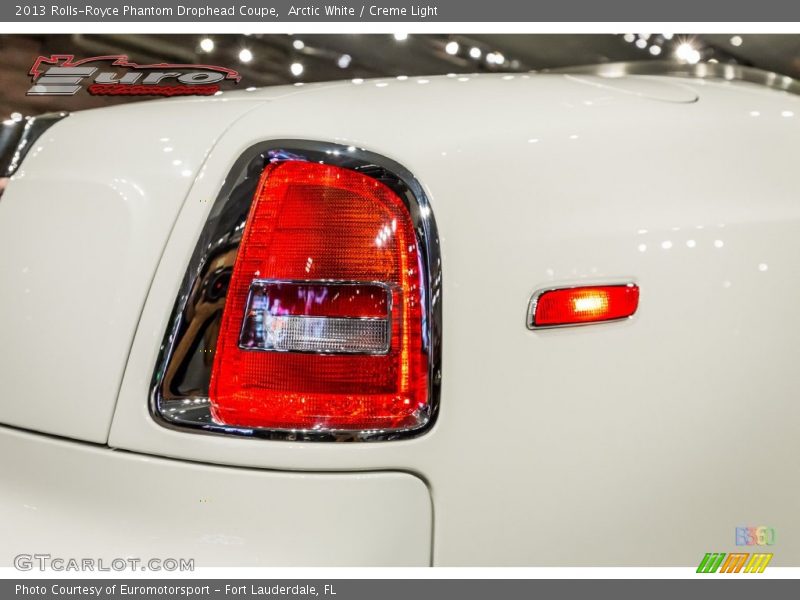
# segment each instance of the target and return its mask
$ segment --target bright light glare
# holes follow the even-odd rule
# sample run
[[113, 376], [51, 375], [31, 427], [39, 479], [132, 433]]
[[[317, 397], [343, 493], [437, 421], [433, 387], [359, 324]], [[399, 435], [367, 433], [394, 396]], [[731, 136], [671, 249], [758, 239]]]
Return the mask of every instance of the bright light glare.
[[689, 42], [684, 42], [678, 46], [675, 52], [675, 56], [678, 60], [692, 64], [696, 64], [701, 58], [700, 52]]
[[300, 76], [303, 72], [305, 67], [301, 64], [303, 63], [295, 62], [290, 65], [290, 71], [295, 77]]
[[394, 35], [394, 39], [398, 41], [404, 41], [408, 38], [408, 34], [406, 33], [395, 33]]
[[452, 55], [456, 55], [458, 52], [460, 47], [457, 41], [451, 41], [446, 44], [445, 49], [446, 53]]
[[299, 39], [297, 39], [293, 41], [293, 48], [296, 50], [302, 50], [306, 47], [303, 41]]
[[215, 46], [214, 41], [210, 38], [203, 38], [200, 42], [200, 47], [202, 51], [208, 53], [213, 51]]
[[248, 63], [253, 60], [253, 56], [252, 52], [248, 49], [244, 47], [239, 53], [238, 57], [240, 61], [244, 63]]
[[481, 49], [477, 47], [472, 47], [469, 52], [470, 57], [474, 59], [478, 59], [481, 57], [482, 53]]
[[600, 295], [593, 295], [589, 296], [583, 296], [574, 299], [574, 312], [593, 312], [601, 310], [603, 307], [605, 298]]

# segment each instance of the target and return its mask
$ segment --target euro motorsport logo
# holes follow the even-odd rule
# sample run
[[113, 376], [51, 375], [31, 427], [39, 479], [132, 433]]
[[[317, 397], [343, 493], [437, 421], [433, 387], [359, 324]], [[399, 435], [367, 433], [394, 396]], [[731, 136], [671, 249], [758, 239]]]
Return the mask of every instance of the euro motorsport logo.
[[38, 56], [29, 71], [33, 84], [27, 92], [28, 96], [65, 96], [74, 95], [83, 88], [93, 95], [134, 96], [163, 96], [213, 95], [220, 91], [220, 83], [227, 80], [237, 83], [242, 79], [237, 71], [213, 65], [160, 63], [156, 64], [140, 64], [130, 61], [127, 55], [113, 55], [97, 56], [76, 60], [74, 55], [56, 54], [48, 57]]
[[[706, 553], [695, 572], [699, 573], [763, 573], [773, 557], [773, 553], [746, 553], [736, 552], [731, 554], [721, 553]], [[736, 527], [736, 546], [766, 546], [775, 544], [775, 529], [767, 527]]]

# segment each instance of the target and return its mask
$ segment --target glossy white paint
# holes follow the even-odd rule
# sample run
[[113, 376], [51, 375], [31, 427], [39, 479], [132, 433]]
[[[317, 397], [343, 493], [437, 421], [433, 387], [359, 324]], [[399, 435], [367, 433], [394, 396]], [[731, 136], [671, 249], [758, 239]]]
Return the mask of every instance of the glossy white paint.
[[0, 566], [12, 566], [16, 554], [49, 553], [52, 557], [104, 559], [107, 566], [113, 558], [194, 559], [196, 568], [219, 566], [281, 566], [297, 564], [320, 566], [428, 566], [430, 558], [431, 501], [424, 483], [412, 475], [394, 472], [363, 474], [294, 474], [220, 467], [155, 458], [0, 428], [0, 471], [3, 483], [0, 487]]
[[105, 442], [131, 341], [159, 257], [188, 190], [214, 141], [230, 122], [254, 106], [249, 102], [217, 102], [147, 103], [76, 113], [57, 124], [38, 140], [0, 200], [0, 279], [4, 282], [0, 299], [4, 351], [0, 369], [5, 401], [0, 402], [0, 423], [96, 442]]
[[[421, 474], [430, 485], [435, 510], [435, 565], [696, 565], [706, 551], [731, 551], [737, 525], [769, 525], [779, 532], [773, 565], [796, 565], [800, 550], [800, 446], [795, 349], [800, 212], [795, 171], [800, 125], [799, 98], [746, 84], [679, 80], [677, 93], [671, 81], [613, 80], [599, 85], [569, 77], [521, 75], [394, 80], [247, 93], [272, 100], [236, 122], [217, 141], [183, 205], [156, 272], [132, 346], [108, 442], [113, 447], [195, 461], [281, 470], [336, 470], [402, 469]], [[289, 138], [339, 142], [381, 153], [410, 169], [427, 189], [439, 228], [443, 250], [444, 354], [441, 412], [435, 428], [420, 438], [398, 442], [341, 445], [261, 441], [177, 432], [157, 425], [147, 411], [147, 397], [158, 350], [179, 283], [208, 210], [236, 156], [255, 142]], [[636, 280], [642, 291], [639, 314], [627, 322], [549, 331], [526, 330], [526, 305], [535, 289], [559, 285]]]
[[679, 80], [653, 76], [627, 77], [610, 77], [583, 75], [566, 75], [567, 80], [594, 87], [598, 90], [606, 90], [628, 94], [644, 99], [683, 103], [696, 102], [699, 98], [698, 92]]

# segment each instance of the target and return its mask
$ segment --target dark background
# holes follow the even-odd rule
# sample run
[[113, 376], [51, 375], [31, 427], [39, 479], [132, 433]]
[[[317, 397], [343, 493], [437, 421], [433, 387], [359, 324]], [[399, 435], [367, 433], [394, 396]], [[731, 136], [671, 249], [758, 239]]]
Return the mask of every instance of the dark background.
[[[711, 35], [655, 34], [525, 35], [509, 34], [475, 35], [434, 35], [412, 34], [401, 40], [390, 34], [251, 35], [106, 34], [94, 35], [2, 35], [0, 42], [0, 120], [17, 119], [55, 110], [71, 111], [127, 101], [123, 98], [94, 97], [85, 92], [72, 97], [29, 97], [24, 94], [32, 83], [27, 72], [38, 55], [73, 54], [78, 58], [110, 54], [126, 54], [135, 62], [209, 63], [238, 70], [243, 76], [239, 88], [359, 78], [486, 72], [519, 72], [605, 62], [645, 60], [679, 60], [678, 48], [685, 43], [698, 52], [690, 60], [741, 64], [800, 78], [800, 35], [753, 35], [732, 33]], [[205, 37], [213, 41], [213, 50], [204, 51], [200, 43]], [[252, 52], [252, 60], [244, 62], [239, 58], [243, 48]], [[302, 64], [303, 72], [296, 76], [290, 70], [294, 63]], [[452, 42], [459, 44], [456, 54], [447, 53], [447, 48], [454, 49]], [[480, 50], [480, 57], [469, 56], [472, 48]]]

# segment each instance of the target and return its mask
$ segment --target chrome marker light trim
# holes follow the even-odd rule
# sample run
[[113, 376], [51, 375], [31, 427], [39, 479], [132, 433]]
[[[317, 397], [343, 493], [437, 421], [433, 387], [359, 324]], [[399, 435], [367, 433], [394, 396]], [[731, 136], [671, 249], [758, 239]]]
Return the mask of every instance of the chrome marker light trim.
[[[234, 163], [211, 210], [183, 279], [160, 351], [152, 381], [149, 405], [151, 414], [158, 424], [180, 431], [222, 435], [233, 435], [272, 440], [344, 442], [397, 440], [417, 436], [430, 429], [437, 419], [441, 388], [442, 300], [441, 259], [438, 234], [432, 210], [421, 185], [407, 169], [391, 160], [366, 150], [337, 144], [302, 140], [275, 140], [252, 145]], [[356, 171], [380, 181], [389, 187], [404, 201], [415, 229], [423, 270], [425, 316], [422, 336], [429, 359], [429, 401], [420, 424], [406, 430], [282, 430], [226, 426], [214, 422], [211, 417], [208, 389], [219, 327], [235, 259], [259, 179], [265, 167], [271, 162], [297, 160], [327, 164]]]
[[607, 286], [626, 287], [639, 286], [636, 282], [632, 280], [596, 283], [584, 283], [572, 285], [556, 286], [538, 289], [533, 294], [528, 304], [528, 308], [526, 318], [526, 325], [529, 330], [538, 330], [580, 327], [591, 325], [600, 325], [608, 323], [615, 323], [632, 319], [638, 312], [638, 305], [635, 313], [626, 317], [578, 323], [571, 323], [551, 325], [536, 325], [535, 320], [536, 308], [539, 300], [543, 294], [554, 291], [575, 289], [599, 286]]

